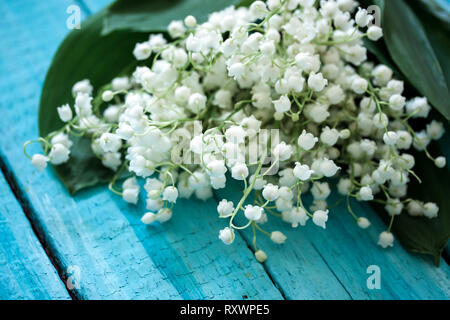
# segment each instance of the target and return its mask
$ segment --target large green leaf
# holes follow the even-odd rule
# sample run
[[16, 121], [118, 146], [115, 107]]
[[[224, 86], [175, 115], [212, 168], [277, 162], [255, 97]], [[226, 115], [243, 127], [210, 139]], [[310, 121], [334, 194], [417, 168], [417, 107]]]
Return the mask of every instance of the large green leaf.
[[[46, 77], [41, 97], [39, 115], [39, 128], [41, 136], [45, 136], [49, 133], [61, 127], [62, 123], [59, 119], [56, 108], [61, 105], [67, 103], [73, 104], [73, 98], [71, 94], [71, 89], [74, 83], [88, 77], [96, 90], [110, 81], [129, 65], [134, 63], [132, 52], [135, 43], [147, 38], [148, 34], [125, 31], [111, 33], [104, 37], [100, 35], [106, 10], [104, 10], [91, 17], [82, 24], [81, 29], [72, 31], [60, 46], [54, 57]], [[74, 139], [74, 144], [71, 149], [71, 158], [69, 162], [63, 165], [54, 167], [57, 173], [70, 192], [73, 193], [85, 187], [108, 181], [114, 172], [102, 166], [100, 161], [94, 155], [86, 138]]]
[[410, 7], [402, 0], [397, 0], [393, 1], [385, 1], [383, 13], [383, 21], [384, 37], [387, 47], [392, 59], [411, 84], [423, 95], [427, 97], [433, 106], [448, 119], [450, 119], [450, 94], [442, 68], [430, 43], [423, 27], [421, 23]]
[[370, 40], [366, 38], [363, 39], [365, 45], [369, 52], [373, 54], [378, 60], [381, 63], [387, 66], [393, 70], [397, 78], [404, 80], [405, 80], [403, 75], [392, 60], [390, 56], [386, 46], [384, 42], [380, 40], [376, 42]]
[[[220, 10], [232, 5], [240, 5], [242, 0], [173, 0], [169, 1], [165, 0], [155, 0], [151, 1], [145, 0], [119, 0], [110, 6], [104, 24], [102, 34], [108, 34], [116, 30], [124, 30], [162, 32], [166, 30], [168, 24], [173, 20], [182, 20], [188, 15], [193, 15], [199, 23], [206, 21], [210, 13]], [[247, 0], [246, 2], [252, 2]]]
[[[412, 217], [405, 213], [397, 217], [393, 226], [393, 231], [404, 247], [410, 251], [420, 253], [432, 255], [437, 265], [440, 261], [440, 256], [448, 241], [450, 232], [450, 200], [447, 195], [450, 191], [450, 185], [439, 181], [449, 181], [450, 175], [447, 169], [439, 169], [427, 158], [421, 153], [416, 152], [415, 154], [417, 164], [414, 170], [422, 180], [421, 184], [416, 181], [411, 181], [408, 194], [412, 197], [426, 201], [436, 202], [440, 208], [439, 217], [431, 220], [421, 217]], [[425, 30], [426, 35], [438, 60], [448, 84], [450, 74], [448, 57], [450, 56], [450, 40], [448, 36], [450, 30], [449, 13], [437, 5], [434, 1], [415, 0], [407, 2], [416, 12]], [[415, 86], [409, 73], [404, 76], [399, 70], [403, 65], [396, 65], [397, 60], [410, 59], [411, 69], [419, 68], [417, 72], [423, 72], [423, 68], [420, 68], [419, 63], [428, 68], [428, 61], [415, 61], [418, 49], [419, 55], [426, 55], [420, 49], [413, 48], [412, 52], [403, 52], [412, 49], [406, 46], [404, 50], [400, 46], [405, 41], [413, 41], [408, 39], [404, 39], [394, 44], [394, 49], [391, 41], [380, 40], [376, 42], [366, 41], [367, 49], [381, 62], [395, 69], [397, 77], [402, 77], [408, 85], [408, 91], [411, 91], [411, 86]], [[391, 29], [395, 23], [403, 23], [405, 18], [394, 14], [397, 11], [391, 11], [391, 14], [383, 13], [385, 39], [390, 39]], [[381, 5], [382, 10], [395, 10], [390, 5], [382, 6], [385, 0], [361, 0], [361, 4], [366, 7], [374, 4]], [[379, 215], [388, 223], [389, 219], [383, 207], [375, 204], [374, 206]], [[420, 29], [419, 35], [424, 35], [421, 24], [413, 19], [418, 24], [412, 28], [410, 22], [405, 28]], [[436, 155], [443, 154], [435, 144], [431, 152]], [[407, 36], [404, 28], [397, 29], [400, 38]], [[393, 57], [394, 53], [399, 55], [395, 63]], [[400, 19], [399, 21], [385, 22], [389, 19]], [[385, 2], [397, 2], [397, 0], [391, 0]], [[414, 47], [414, 42], [407, 44]], [[447, 95], [445, 89], [443, 95]], [[438, 181], [435, 177], [441, 177]], [[449, 107], [447, 103], [447, 111]]]
[[[436, 1], [430, 0], [416, 0], [409, 3], [422, 23], [426, 32], [431, 45], [442, 68], [447, 85], [450, 89], [450, 35], [450, 12], [442, 8]], [[450, 4], [446, 5], [450, 8]]]
[[[426, 202], [435, 202], [439, 207], [439, 213], [437, 218], [431, 219], [423, 217], [415, 217], [411, 216], [405, 212], [395, 218], [392, 230], [403, 246], [409, 251], [433, 256], [435, 262], [438, 267], [441, 255], [447, 244], [450, 234], [450, 192], [450, 174], [447, 168], [439, 169], [422, 153], [414, 152], [416, 163], [414, 170], [417, 175], [421, 178], [422, 184], [414, 180], [409, 183], [408, 192], [408, 197], [420, 200]], [[388, 224], [390, 218], [381, 206], [375, 205], [376, 210]], [[437, 154], [437, 148], [433, 148], [434, 153]]]

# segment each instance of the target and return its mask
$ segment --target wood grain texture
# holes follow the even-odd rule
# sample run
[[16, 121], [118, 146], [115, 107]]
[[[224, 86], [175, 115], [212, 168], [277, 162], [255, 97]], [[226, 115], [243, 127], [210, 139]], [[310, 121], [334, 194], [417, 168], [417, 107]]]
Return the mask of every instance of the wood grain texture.
[[[270, 259], [273, 263], [267, 263], [267, 269], [287, 298], [300, 299], [347, 299], [351, 298], [360, 299], [373, 298], [377, 299], [388, 298], [437, 298], [449, 296], [448, 272], [435, 272], [434, 266], [430, 265], [422, 259], [410, 256], [398, 244], [391, 255], [395, 257], [400, 250], [400, 257], [407, 257], [407, 264], [424, 265], [429, 274], [417, 282], [413, 292], [408, 292], [408, 286], [409, 276], [419, 273], [423, 270], [415, 270], [405, 277], [392, 282], [390, 278], [394, 276], [388, 267], [388, 277], [384, 282], [383, 290], [367, 290], [366, 282], [368, 275], [366, 271], [370, 261], [366, 258], [371, 256], [364, 253], [359, 263], [355, 267], [351, 262], [359, 252], [373, 249], [377, 254], [372, 264], [376, 264], [384, 260], [385, 251], [375, 244], [378, 233], [373, 227], [371, 232], [372, 242], [367, 240], [367, 235], [355, 226], [351, 218], [346, 212], [345, 206], [340, 206], [334, 214], [344, 215], [344, 221], [332, 219], [332, 225], [337, 224], [341, 225], [341, 230], [333, 232], [340, 244], [340, 251], [347, 253], [345, 259], [339, 258], [342, 254], [335, 249], [328, 250], [329, 240], [326, 246], [322, 245], [321, 239], [309, 242], [308, 238], [317, 239], [317, 233], [322, 237], [326, 236], [325, 231], [309, 226], [308, 233], [299, 232], [294, 230], [287, 231], [292, 235], [291, 240], [282, 248], [276, 248], [267, 238], [263, 237], [263, 246], [270, 245], [272, 249]], [[364, 210], [375, 220], [375, 227], [382, 231], [383, 224], [369, 207], [365, 206]], [[366, 241], [359, 245], [358, 253], [347, 250], [348, 246], [355, 247], [353, 242], [361, 236], [365, 237]], [[94, 11], [98, 10], [105, 4], [87, 0], [83, 1]], [[437, 283], [436, 289], [431, 290], [426, 286], [428, 277], [433, 278], [432, 284]], [[243, 234], [247, 242], [251, 244], [251, 236], [248, 232]], [[350, 264], [352, 272], [345, 272], [346, 267]], [[339, 275], [345, 278], [345, 282], [341, 284]], [[281, 227], [282, 223], [277, 223], [275, 227]], [[440, 279], [444, 279], [442, 286]]]
[[[302, 299], [314, 296], [314, 292], [305, 294], [304, 289], [310, 290], [314, 287], [321, 290], [315, 294], [330, 298], [373, 299], [450, 299], [450, 267], [443, 261], [440, 268], [435, 267], [431, 258], [407, 253], [397, 241], [393, 249], [383, 249], [377, 245], [378, 235], [387, 228], [370, 206], [352, 201], [353, 210], [371, 221], [372, 225], [368, 230], [361, 230], [347, 211], [346, 205], [342, 203], [331, 210], [326, 230], [316, 227], [310, 219], [306, 226], [295, 229], [269, 215], [271, 231], [279, 230], [289, 238], [281, 247], [271, 242], [263, 233], [258, 233], [257, 242], [260, 248], [268, 253], [267, 269], [278, 286], [283, 289], [287, 297], [294, 299]], [[371, 273], [367, 274], [367, 268], [372, 265], [379, 266], [381, 273], [381, 290], [370, 290], [367, 286], [367, 280]], [[239, 183], [233, 182], [226, 190], [217, 191], [218, 200], [223, 198], [232, 199], [236, 204], [239, 200], [242, 188]], [[247, 242], [251, 244], [253, 234], [249, 230], [242, 233]], [[328, 200], [330, 204], [336, 203], [339, 198], [335, 195]], [[329, 268], [328, 273], [321, 270], [323, 265]], [[341, 285], [345, 293], [336, 286], [336, 281]]]
[[[429, 260], [407, 254], [397, 242], [395, 248], [386, 251], [376, 246], [376, 238], [384, 225], [366, 206], [355, 205], [355, 211], [367, 213], [373, 224], [368, 233], [357, 228], [343, 207], [334, 209], [325, 232], [310, 224], [307, 228], [291, 229], [280, 223], [275, 224], [276, 228], [286, 233], [289, 239], [281, 248], [261, 236], [257, 243], [270, 255], [265, 267], [256, 263], [248, 246], [252, 239], [246, 231], [238, 236], [233, 246], [225, 246], [217, 238], [218, 232], [226, 223], [217, 219], [216, 202], [178, 201], [173, 220], [164, 225], [144, 226], [138, 221], [144, 211], [143, 204], [138, 207], [130, 206], [101, 186], [84, 191], [72, 199], [50, 168], [44, 173], [37, 172], [23, 155], [21, 148], [23, 142], [37, 137], [37, 107], [42, 83], [53, 54], [67, 32], [65, 24], [67, 15], [65, 10], [69, 4], [80, 4], [84, 15], [97, 11], [109, 1], [60, 1], [9, 0], [0, 2], [0, 11], [4, 14], [0, 24], [0, 47], [7, 49], [0, 51], [0, 71], [8, 76], [0, 78], [0, 111], [0, 154], [15, 179], [36, 229], [41, 234], [50, 253], [61, 270], [76, 266], [80, 269], [80, 287], [73, 292], [76, 297], [83, 299], [241, 299], [245, 296], [251, 299], [327, 299], [417, 299], [450, 298], [449, 269], [445, 262], [437, 270]], [[380, 265], [382, 284], [381, 290], [368, 290], [366, 285], [368, 265]], [[230, 196], [230, 189], [219, 195]]]
[[19, 300], [30, 299], [70, 299], [68, 292], [33, 231], [22, 209], [11, 190], [4, 177], [0, 171], [0, 300], [9, 299]]
[[80, 269], [80, 288], [74, 290], [75, 297], [86, 299], [206, 299], [282, 299], [281, 294], [273, 284], [263, 268], [255, 259], [243, 240], [238, 239], [235, 246], [225, 247], [217, 237], [218, 231], [222, 226], [216, 215], [214, 200], [204, 203], [192, 201], [180, 203], [174, 213], [176, 219], [164, 226], [147, 227], [138, 221], [145, 209], [128, 206], [103, 186], [85, 191], [74, 198], [70, 197], [51, 169], [43, 174], [33, 169], [21, 150], [21, 143], [37, 136], [37, 116], [38, 100], [44, 76], [57, 45], [68, 31], [65, 27], [65, 9], [70, 2], [57, 0], [44, 2], [28, 1], [3, 1], [0, 5], [0, 11], [5, 13], [0, 25], [0, 47], [9, 49], [1, 51], [0, 71], [11, 76], [2, 78], [0, 84], [2, 116], [0, 120], [0, 146], [1, 154], [15, 179], [29, 209], [33, 222], [62, 271], [74, 266]]

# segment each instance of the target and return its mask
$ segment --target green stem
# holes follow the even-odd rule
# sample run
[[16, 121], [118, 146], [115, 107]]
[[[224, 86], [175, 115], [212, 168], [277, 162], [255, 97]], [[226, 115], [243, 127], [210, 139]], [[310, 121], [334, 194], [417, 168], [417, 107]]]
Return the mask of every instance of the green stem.
[[233, 213], [230, 220], [230, 227], [231, 229], [233, 225], [232, 222], [234, 218], [238, 212], [241, 208], [251, 191], [252, 191], [257, 179], [257, 177], [262, 167], [265, 157], [260, 161], [260, 162], [254, 176], [250, 185], [248, 188], [246, 188], [243, 196], [237, 206], [233, 212]]

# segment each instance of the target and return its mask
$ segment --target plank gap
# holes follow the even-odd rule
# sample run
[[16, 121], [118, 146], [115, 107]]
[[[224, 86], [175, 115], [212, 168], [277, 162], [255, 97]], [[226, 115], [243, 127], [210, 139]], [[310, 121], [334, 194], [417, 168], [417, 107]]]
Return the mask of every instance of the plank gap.
[[64, 284], [64, 287], [68, 293], [72, 300], [79, 300], [74, 291], [67, 288], [66, 285], [67, 278], [64, 273], [61, 265], [49, 246], [48, 246], [41, 228], [38, 224], [37, 225], [32, 217], [32, 213], [33, 209], [29, 202], [26, 198], [22, 193], [19, 187], [16, 179], [13, 173], [9, 171], [5, 161], [4, 160], [3, 155], [0, 155], [0, 170], [8, 184], [11, 190], [22, 209], [26, 218], [29, 222], [31, 226], [33, 232], [56, 271], [59, 277]]
[[[272, 275], [269, 270], [265, 264], [266, 263], [261, 263], [262, 266], [268, 277], [275, 287], [280, 293], [284, 300], [289, 300], [286, 295], [282, 287], [272, 276]], [[246, 244], [248, 248], [251, 252], [255, 253], [255, 252], [252, 247], [248, 240], [242, 235], [242, 231], [240, 230], [238, 230], [238, 234], [239, 234]]]
[[343, 288], [345, 291], [349, 296], [351, 300], [355, 300], [354, 299], [349, 291], [344, 284], [339, 278], [325, 258], [323, 256], [320, 251], [315, 245], [312, 241], [311, 243], [312, 247], [315, 249], [320, 257], [329, 269], [339, 283]]

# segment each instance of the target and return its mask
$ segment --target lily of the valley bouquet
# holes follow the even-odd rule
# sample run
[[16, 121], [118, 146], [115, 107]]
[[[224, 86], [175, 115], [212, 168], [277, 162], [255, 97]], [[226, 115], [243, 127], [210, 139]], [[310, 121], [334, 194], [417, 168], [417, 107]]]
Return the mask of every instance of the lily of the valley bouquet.
[[[90, 151], [111, 172], [109, 189], [129, 203], [137, 205], [141, 192], [146, 194], [146, 210], [141, 219], [144, 224], [162, 223], [178, 217], [171, 215], [178, 198], [209, 199], [232, 179], [242, 181], [242, 193], [239, 201], [219, 199], [217, 210], [218, 219], [226, 219], [229, 226], [216, 232], [225, 245], [232, 245], [237, 230], [250, 228], [254, 234], [253, 241], [256, 259], [263, 263], [267, 257], [257, 240], [259, 236], [268, 236], [274, 243], [281, 244], [287, 239], [282, 232], [271, 227], [271, 219], [281, 219], [294, 228], [312, 224], [325, 229], [333, 204], [326, 200], [334, 189], [340, 194], [356, 224], [363, 229], [371, 226], [363, 212], [352, 211], [351, 200], [377, 202], [390, 216], [386, 230], [379, 235], [378, 244], [385, 248], [393, 246], [392, 224], [399, 215], [423, 216], [422, 220], [435, 219], [441, 214], [438, 204], [408, 195], [408, 184], [422, 180], [415, 167], [417, 151], [424, 154], [433, 166], [447, 170], [445, 157], [428, 151], [429, 143], [444, 136], [444, 123], [430, 118], [431, 104], [426, 96], [405, 96], [405, 82], [397, 78], [393, 67], [369, 57], [367, 47], [383, 40], [380, 12], [370, 12], [352, 0], [269, 0], [252, 2], [249, 6], [232, 6], [210, 13], [207, 20], [200, 24], [193, 15], [169, 22], [166, 33], [151, 33], [148, 39], [134, 43], [132, 68], [118, 73], [100, 88], [94, 88], [89, 79], [76, 82], [70, 92], [74, 99], [58, 106], [57, 113], [64, 125], [39, 139], [44, 151], [29, 157], [36, 168], [44, 169], [48, 164], [70, 166], [74, 139], [89, 139]], [[306, 204], [305, 194], [312, 194], [313, 201]]]

